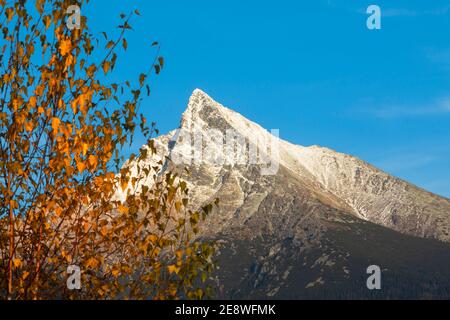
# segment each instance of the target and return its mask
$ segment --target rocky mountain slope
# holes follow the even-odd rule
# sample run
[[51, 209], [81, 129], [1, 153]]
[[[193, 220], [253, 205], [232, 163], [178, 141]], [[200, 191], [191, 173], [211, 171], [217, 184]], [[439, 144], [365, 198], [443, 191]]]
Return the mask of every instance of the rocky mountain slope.
[[[163, 170], [173, 170], [181, 172], [191, 191], [191, 203], [197, 207], [218, 197], [221, 204], [202, 225], [200, 236], [220, 241], [221, 247], [218, 257], [219, 266], [214, 281], [220, 298], [450, 298], [450, 200], [430, 193], [384, 172], [357, 158], [317, 146], [305, 147], [284, 141], [237, 113], [217, 103], [199, 89], [193, 92], [178, 129], [157, 138], [155, 142], [158, 151], [150, 162], [164, 161]], [[366, 268], [372, 264], [379, 265], [382, 271], [382, 290], [369, 290], [366, 286]], [[148, 166], [149, 162], [131, 161], [126, 163], [137, 173], [138, 166]], [[189, 168], [188, 175], [182, 168]]]

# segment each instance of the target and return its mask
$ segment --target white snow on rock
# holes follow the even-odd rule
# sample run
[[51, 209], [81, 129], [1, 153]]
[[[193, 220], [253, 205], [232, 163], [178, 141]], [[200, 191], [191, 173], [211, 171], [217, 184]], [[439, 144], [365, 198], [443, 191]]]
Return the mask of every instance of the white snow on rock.
[[[154, 139], [158, 151], [145, 162], [132, 161], [123, 164], [130, 167], [136, 176], [138, 167], [155, 166], [158, 161], [183, 157], [192, 161], [185, 166], [201, 167], [205, 175], [210, 176], [214, 182], [224, 170], [229, 170], [239, 164], [233, 153], [223, 149], [223, 145], [217, 142], [209, 133], [211, 128], [224, 134], [227, 130], [233, 130], [245, 138], [249, 144], [261, 145], [274, 143], [278, 148], [265, 154], [272, 161], [277, 161], [279, 166], [288, 170], [300, 180], [305, 181], [322, 192], [328, 193], [341, 200], [350, 208], [355, 216], [404, 232], [424, 237], [433, 237], [446, 241], [450, 239], [449, 221], [450, 209], [450, 200], [437, 196], [390, 175], [354, 157], [318, 146], [307, 147], [290, 143], [273, 136], [270, 132], [236, 112], [218, 103], [200, 89], [195, 89], [189, 99], [188, 105], [182, 116], [179, 129]], [[187, 182], [195, 194], [202, 199], [206, 199], [220, 190], [216, 186], [198, 185], [188, 180]], [[202, 143], [194, 146], [191, 139], [197, 134], [203, 135]], [[200, 159], [195, 155], [207, 145], [207, 156]], [[226, 166], [215, 163], [214, 157], [223, 157]], [[118, 190], [117, 195], [120, 199], [124, 199], [126, 192]], [[140, 182], [150, 186], [151, 179]], [[435, 221], [446, 221], [439, 224]], [[235, 171], [233, 175], [240, 176]]]

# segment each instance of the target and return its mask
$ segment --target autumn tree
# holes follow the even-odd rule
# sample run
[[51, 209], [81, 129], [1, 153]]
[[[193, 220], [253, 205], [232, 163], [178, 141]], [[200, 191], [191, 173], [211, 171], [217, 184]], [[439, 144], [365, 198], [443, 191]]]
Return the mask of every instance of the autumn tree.
[[[155, 130], [139, 111], [143, 95], [150, 95], [149, 76], [163, 69], [164, 61], [159, 55], [159, 44], [150, 42], [147, 48], [155, 50], [155, 60], [149, 62], [146, 69], [134, 79], [113, 83], [107, 80], [118, 62], [118, 54], [127, 48], [126, 34], [131, 31], [130, 20], [140, 14], [136, 11], [119, 16], [120, 26], [111, 33], [90, 31], [86, 17], [81, 14], [79, 21], [68, 21], [74, 8], [82, 11], [85, 1], [22, 0], [11, 2], [0, 0], [0, 29], [2, 34], [0, 45], [0, 297], [9, 299], [96, 298], [131, 298], [135, 299], [202, 298], [206, 295], [204, 283], [212, 269], [213, 246], [196, 238], [197, 223], [212, 209], [209, 204], [201, 213], [188, 209], [189, 192], [186, 183], [172, 173], [160, 173], [161, 162], [133, 175], [127, 167], [120, 168], [122, 150], [130, 144], [136, 131], [142, 132], [149, 142], [134, 159], [144, 160], [155, 152], [151, 138]], [[81, 271], [81, 290], [69, 290], [66, 283], [68, 266], [78, 266]], [[119, 189], [126, 194], [121, 200], [116, 195]], [[153, 182], [149, 185], [141, 184], [150, 176]]]

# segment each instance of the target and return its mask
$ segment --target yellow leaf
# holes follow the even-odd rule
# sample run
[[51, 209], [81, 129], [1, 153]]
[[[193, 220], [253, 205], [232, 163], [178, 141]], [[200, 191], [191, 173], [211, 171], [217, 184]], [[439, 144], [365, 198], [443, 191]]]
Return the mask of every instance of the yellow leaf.
[[127, 214], [129, 211], [128, 207], [121, 205], [119, 205], [118, 208], [118, 210], [120, 213]]
[[117, 269], [115, 269], [112, 271], [112, 275], [115, 277], [117, 277], [120, 273], [121, 272]]
[[100, 234], [101, 232], [102, 236], [106, 236], [108, 232], [108, 230], [106, 226], [103, 226], [100, 230]]
[[11, 199], [10, 202], [10, 206], [14, 209], [18, 208], [18, 204], [15, 200]]
[[72, 49], [71, 47], [71, 43], [70, 39], [65, 39], [67, 40], [62, 40], [59, 47], [60, 54], [63, 56], [67, 55]]
[[5, 11], [6, 17], [7, 15], [7, 20], [8, 22], [12, 20], [14, 13], [14, 9], [12, 8], [7, 8]]
[[85, 164], [81, 161], [80, 160], [77, 164], [77, 168], [80, 173], [84, 171], [85, 167]]
[[82, 152], [83, 156], [86, 155], [88, 148], [89, 147], [87, 143], [83, 143], [82, 146]]
[[98, 265], [98, 261], [94, 258], [93, 257], [89, 258], [86, 262], [85, 265], [87, 268], [91, 267], [95, 267], [94, 268]]
[[78, 113], [77, 112], [77, 100], [75, 100], [71, 102], [71, 107], [72, 109], [74, 114]]
[[180, 270], [180, 268], [175, 265], [169, 265], [167, 268], [170, 274], [174, 273], [174, 271], [177, 275]]
[[60, 119], [56, 117], [53, 117], [52, 119], [52, 123], [51, 125], [55, 133], [57, 133], [60, 122]]
[[19, 106], [19, 100], [17, 99], [13, 99], [13, 108], [15, 112], [18, 108]]
[[29, 122], [25, 122], [25, 130], [29, 132], [33, 130], [33, 125], [31, 121]]
[[175, 204], [175, 208], [177, 212], [180, 212], [181, 206], [181, 202], [180, 201], [176, 201]]
[[158, 238], [157, 237], [156, 235], [149, 235], [148, 237], [151, 243], [155, 244], [156, 243]]
[[69, 54], [66, 59], [65, 64], [64, 71], [66, 71], [75, 61], [74, 57], [73, 56]]
[[36, 105], [36, 98], [35, 96], [31, 96], [29, 100], [29, 103], [30, 107], [35, 107]]
[[58, 216], [60, 216], [61, 215], [63, 211], [61, 207], [56, 207], [54, 210], [55, 214]]
[[78, 102], [78, 103], [80, 107], [80, 111], [84, 114], [82, 115], [86, 115], [86, 114], [88, 110], [88, 103], [87, 105], [88, 100], [88, 96], [86, 94], [82, 94], [77, 98]]
[[48, 16], [44, 16], [43, 21], [46, 28], [47, 30], [50, 26], [51, 20], [50, 16], [46, 15]]
[[88, 160], [89, 164], [93, 167], [97, 167], [96, 166], [98, 162], [97, 157], [93, 155], [89, 155]]
[[110, 66], [110, 62], [109, 61], [105, 61], [102, 66], [103, 68], [104, 73], [106, 74], [108, 71]]
[[13, 259], [13, 263], [14, 267], [18, 268], [19, 267], [22, 265], [22, 261], [21, 260], [16, 258], [17, 259]]

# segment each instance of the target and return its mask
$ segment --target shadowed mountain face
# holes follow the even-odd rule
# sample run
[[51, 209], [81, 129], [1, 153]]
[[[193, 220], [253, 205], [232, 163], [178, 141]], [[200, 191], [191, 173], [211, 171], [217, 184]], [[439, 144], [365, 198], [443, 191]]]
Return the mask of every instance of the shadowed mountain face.
[[[163, 170], [178, 170], [189, 185], [192, 205], [198, 207], [216, 198], [220, 198], [220, 205], [201, 226], [201, 236], [216, 240], [221, 244], [217, 258], [219, 267], [212, 282], [217, 286], [218, 298], [432, 298], [450, 299], [450, 200], [428, 192], [390, 175], [356, 158], [317, 146], [305, 147], [291, 144], [272, 135], [267, 131], [233, 111], [220, 105], [200, 90], [195, 90], [182, 117], [180, 128], [156, 139], [157, 154], [145, 163], [133, 161], [125, 164], [137, 172], [137, 168], [164, 160]], [[369, 265], [378, 265], [381, 270], [381, 290], [369, 290], [365, 283], [370, 275], [365, 272]], [[188, 168], [188, 174], [182, 168]]]

